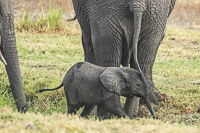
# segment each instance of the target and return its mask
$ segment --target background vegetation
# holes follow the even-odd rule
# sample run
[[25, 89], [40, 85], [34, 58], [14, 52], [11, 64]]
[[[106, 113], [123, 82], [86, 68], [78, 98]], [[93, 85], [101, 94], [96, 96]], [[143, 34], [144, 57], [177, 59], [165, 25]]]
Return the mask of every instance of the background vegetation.
[[[153, 75], [155, 84], [163, 94], [162, 100], [159, 107], [153, 106], [158, 120], [152, 120], [149, 112], [145, 105], [141, 105], [138, 114], [140, 120], [127, 120], [114, 118], [110, 120], [100, 121], [96, 120], [92, 117], [88, 120], [80, 118], [77, 116], [70, 116], [66, 115], [67, 109], [67, 104], [63, 89], [57, 91], [38, 94], [35, 93], [36, 89], [51, 88], [58, 86], [61, 82], [64, 76], [71, 66], [77, 62], [84, 60], [83, 51], [81, 44], [81, 32], [77, 21], [67, 22], [66, 19], [72, 18], [73, 14], [71, 0], [57, 0], [53, 1], [45, 0], [31, 0], [28, 2], [25, 0], [15, 0], [15, 23], [17, 42], [21, 68], [23, 83], [28, 103], [30, 113], [26, 114], [18, 114], [13, 99], [8, 79], [3, 63], [0, 63], [0, 95], [0, 132], [199, 132], [200, 130], [200, 51], [200, 0], [177, 0], [175, 8], [169, 19], [167, 27], [166, 35], [159, 49], [153, 70]], [[124, 103], [124, 98], [122, 97], [122, 103]]]

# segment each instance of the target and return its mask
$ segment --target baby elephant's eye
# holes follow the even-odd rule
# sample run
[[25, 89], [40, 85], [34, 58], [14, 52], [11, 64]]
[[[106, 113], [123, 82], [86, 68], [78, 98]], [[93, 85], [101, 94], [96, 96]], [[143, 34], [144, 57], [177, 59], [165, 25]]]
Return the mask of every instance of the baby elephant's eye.
[[140, 87], [140, 83], [137, 83], [136, 85], [139, 89]]

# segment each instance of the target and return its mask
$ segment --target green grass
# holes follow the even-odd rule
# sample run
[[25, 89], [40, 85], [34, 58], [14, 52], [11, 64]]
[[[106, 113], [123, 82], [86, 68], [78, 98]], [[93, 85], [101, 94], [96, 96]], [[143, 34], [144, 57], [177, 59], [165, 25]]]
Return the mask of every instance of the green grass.
[[[165, 93], [171, 96], [174, 100], [167, 102], [161, 102], [160, 107], [154, 109], [157, 110], [158, 115], [161, 115], [161, 120], [166, 121], [182, 123], [189, 125], [196, 125], [200, 126], [199, 113], [198, 115], [197, 111], [200, 107], [200, 85], [194, 82], [199, 81], [200, 77], [200, 49], [200, 45], [199, 41], [200, 31], [184, 30], [171, 28], [169, 27], [167, 31], [166, 35], [160, 48], [159, 47], [158, 55], [155, 62], [153, 70], [154, 80], [156, 86], [160, 89], [162, 93]], [[193, 110], [195, 114], [179, 114], [183, 107], [187, 107]]]
[[62, 16], [63, 12], [62, 9], [57, 7], [58, 6], [52, 6], [50, 3], [49, 6], [48, 13], [45, 13], [46, 9], [42, 7], [41, 9], [41, 13], [37, 13], [40, 15], [38, 15], [34, 18], [32, 18], [29, 14], [29, 5], [27, 5], [27, 7], [26, 11], [23, 16], [23, 18], [15, 22], [16, 31], [24, 32], [29, 31], [33, 32], [46, 33], [51, 32], [51, 33], [64, 31], [66, 30], [66, 26], [64, 20], [63, 21]]
[[[33, 107], [31, 111], [36, 112], [42, 112], [50, 114], [57, 110], [59, 112], [66, 113], [67, 109], [66, 106], [66, 102], [64, 94], [62, 90], [58, 91], [58, 96], [57, 92], [49, 93], [45, 93], [45, 98], [47, 95], [48, 99], [44, 98], [38, 98], [44, 96], [44, 94], [36, 94], [35, 91], [42, 88], [52, 88], [57, 86], [61, 83], [64, 76], [70, 67], [74, 64], [79, 61], [83, 61], [84, 57], [81, 42], [81, 36], [69, 36], [67, 37], [54, 34], [38, 34], [34, 33], [32, 34], [20, 34], [16, 36], [20, 38], [17, 41], [18, 45], [18, 49], [23, 49], [19, 53], [19, 58], [24, 61], [20, 61], [22, 72], [26, 72], [22, 74], [22, 76], [24, 85], [24, 89], [27, 90], [27, 97], [32, 100], [31, 105]], [[41, 104], [42, 107], [38, 106], [38, 103]], [[48, 109], [50, 106], [50, 110]]]
[[[38, 94], [35, 93], [36, 90], [47, 88], [53, 88], [60, 85], [64, 76], [71, 66], [77, 62], [85, 60], [81, 43], [81, 32], [77, 22], [73, 22], [67, 23], [67, 31], [60, 34], [47, 34], [24, 32], [16, 32], [17, 42], [22, 75], [23, 83], [28, 102], [30, 114], [18, 114], [12, 96], [8, 79], [3, 63], [0, 64], [0, 95], [0, 131], [11, 132], [18, 131], [20, 128], [20, 132], [88, 132], [121, 132], [125, 131], [129, 132], [133, 131], [138, 132], [198, 132], [200, 127], [200, 114], [196, 112], [200, 107], [200, 84], [199, 86], [200, 72], [200, 31], [177, 29], [170, 27], [168, 27], [165, 37], [159, 49], [153, 69], [153, 76], [155, 84], [161, 92], [167, 94], [172, 97], [172, 100], [160, 102], [160, 107], [153, 106], [158, 120], [151, 120], [152, 117], [145, 105], [140, 105], [140, 110], [144, 110], [146, 116], [138, 121], [134, 120], [115, 119], [103, 121], [94, 120], [92, 117], [89, 120], [81, 119], [76, 116], [67, 116], [67, 102], [64, 93], [63, 88], [57, 91]], [[181, 113], [182, 107], [187, 107], [194, 111], [194, 114]], [[27, 127], [30, 122], [38, 128], [32, 130]]]

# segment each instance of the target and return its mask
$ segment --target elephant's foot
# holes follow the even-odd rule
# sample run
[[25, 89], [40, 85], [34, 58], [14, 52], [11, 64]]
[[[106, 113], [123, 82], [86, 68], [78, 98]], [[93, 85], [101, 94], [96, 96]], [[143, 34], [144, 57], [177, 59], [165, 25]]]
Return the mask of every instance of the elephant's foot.
[[[94, 116], [98, 118], [99, 120], [110, 119], [114, 117], [116, 117], [112, 114], [111, 114], [105, 110], [104, 111], [104, 107], [99, 107], [95, 106], [92, 110], [89, 115], [92, 116]], [[97, 109], [98, 107], [98, 111]]]
[[27, 103], [21, 108], [18, 108], [18, 112], [23, 113], [27, 113], [28, 112], [28, 108]]
[[[153, 85], [155, 84], [151, 84], [151, 87], [155, 96], [159, 103], [161, 100], [161, 94], [159, 90]], [[145, 104], [143, 98], [140, 99], [140, 104]], [[150, 99], [152, 102], [151, 96]]]
[[[152, 78], [148, 78], [148, 76], [145, 77], [147, 77], [147, 81], [148, 81], [150, 85], [157, 100], [159, 103], [161, 100], [161, 93], [155, 86], [152, 80]], [[153, 100], [151, 99], [150, 99], [151, 101]]]
[[[152, 60], [148, 62], [152, 62], [148, 64], [141, 63], [140, 66], [145, 76], [146, 81], [147, 80], [150, 85], [155, 96], [158, 102], [162, 101], [161, 100], [161, 95], [160, 91], [156, 88], [153, 82], [152, 72], [153, 64], [151, 65], [149, 65], [155, 61], [153, 60]], [[144, 61], [140, 61], [142, 62], [146, 62], [145, 61], [145, 58], [140, 57], [143, 59], [144, 59]], [[141, 97], [141, 101], [143, 101], [143, 100]], [[151, 99], [150, 99], [151, 101], [153, 100]]]

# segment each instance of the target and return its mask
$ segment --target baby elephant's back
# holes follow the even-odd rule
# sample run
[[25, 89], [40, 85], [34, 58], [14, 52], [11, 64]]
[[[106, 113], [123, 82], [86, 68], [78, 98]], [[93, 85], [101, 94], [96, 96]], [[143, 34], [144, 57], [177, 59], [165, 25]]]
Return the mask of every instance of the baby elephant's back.
[[74, 73], [74, 77], [77, 79], [87, 81], [88, 79], [88, 82], [94, 80], [96, 80], [96, 78], [99, 78], [100, 74], [106, 69], [105, 67], [101, 67], [90, 63], [88, 62], [79, 62], [73, 66], [72, 71]]

